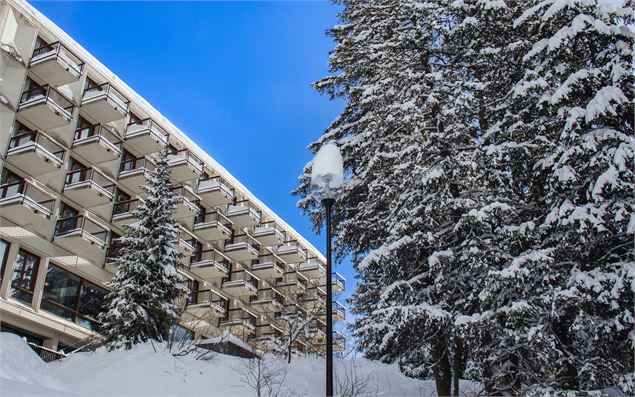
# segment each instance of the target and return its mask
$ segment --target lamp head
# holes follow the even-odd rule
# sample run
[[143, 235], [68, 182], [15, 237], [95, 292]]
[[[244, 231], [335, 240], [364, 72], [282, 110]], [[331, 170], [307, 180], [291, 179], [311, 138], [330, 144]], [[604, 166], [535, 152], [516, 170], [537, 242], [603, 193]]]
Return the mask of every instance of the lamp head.
[[316, 155], [312, 163], [311, 184], [323, 192], [324, 198], [334, 198], [334, 193], [342, 187], [344, 179], [343, 159], [339, 148], [333, 143], [325, 143], [320, 149]]

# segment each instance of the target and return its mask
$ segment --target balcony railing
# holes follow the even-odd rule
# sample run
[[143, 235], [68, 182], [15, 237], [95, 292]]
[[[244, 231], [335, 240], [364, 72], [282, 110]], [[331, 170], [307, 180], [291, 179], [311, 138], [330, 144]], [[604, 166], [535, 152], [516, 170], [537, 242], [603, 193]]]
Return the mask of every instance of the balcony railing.
[[64, 159], [65, 149], [56, 143], [51, 139], [38, 131], [29, 131], [27, 132], [23, 132], [11, 138], [9, 144], [7, 155], [13, 154], [28, 150], [33, 148], [37, 148], [43, 151], [58, 163], [62, 163]]
[[76, 128], [73, 144], [75, 146], [95, 141], [99, 142], [103, 142], [105, 146], [109, 147], [117, 153], [121, 152], [122, 142], [118, 136], [111, 131], [102, 124], [99, 124], [88, 127], [80, 128]]
[[229, 302], [227, 298], [223, 297], [211, 290], [202, 290], [200, 291], [192, 292], [188, 297], [187, 305], [210, 304], [215, 305], [219, 307], [224, 312], [228, 311], [229, 306]]
[[40, 358], [45, 362], [50, 362], [58, 360], [66, 357], [65, 352], [57, 351], [35, 344], [36, 343], [26, 342]]
[[255, 218], [260, 219], [261, 215], [261, 211], [254, 205], [248, 200], [237, 201], [235, 204], [228, 205], [227, 211], [227, 215], [230, 216], [236, 215], [244, 213], [251, 213]]
[[127, 113], [130, 101], [122, 94], [108, 82], [107, 82], [100, 85], [86, 88], [83, 93], [82, 102], [83, 103], [99, 98], [104, 97], [110, 100]]
[[345, 316], [346, 312], [346, 309], [344, 305], [337, 301], [333, 301], [333, 306], [332, 304], [333, 311], [336, 311], [341, 312], [342, 316]]
[[206, 213], [196, 217], [195, 221], [195, 225], [201, 225], [216, 222], [218, 226], [225, 229], [227, 233], [231, 233], [232, 226], [232, 222], [226, 217], [221, 213], [217, 211], [213, 211], [215, 212]]
[[136, 210], [136, 208], [143, 202], [138, 199], [130, 199], [128, 200], [121, 201], [114, 203], [113, 208], [112, 214], [113, 218], [119, 215], [127, 214], [131, 213]]
[[155, 164], [149, 159], [144, 157], [142, 158], [133, 159], [127, 160], [123, 160], [120, 165], [120, 174], [134, 171], [141, 170], [151, 171], [155, 169]]
[[[342, 290], [345, 289], [346, 281], [344, 277], [340, 274], [337, 272], [333, 272], [332, 275], [332, 283], [339, 286]], [[322, 276], [319, 280], [319, 285], [322, 286], [326, 286], [327, 282], [327, 278]]]
[[64, 115], [67, 119], [71, 119], [75, 105], [66, 97], [54, 88], [48, 85], [36, 86], [22, 93], [20, 100], [20, 108], [28, 106], [37, 102], [43, 101], [44, 102]]
[[108, 232], [107, 230], [83, 215], [78, 215], [76, 216], [65, 217], [57, 220], [55, 231], [55, 236], [58, 237], [66, 236], [76, 234], [87, 237], [100, 245], [104, 246], [107, 239]]
[[257, 321], [257, 317], [249, 312], [243, 309], [232, 309], [228, 311], [226, 316], [220, 322], [221, 324], [226, 323], [241, 322], [249, 324], [255, 329]]
[[258, 290], [257, 295], [250, 297], [250, 302], [262, 302], [273, 301], [283, 305], [285, 304], [285, 299], [283, 295], [275, 289], [271, 288], [263, 289]]
[[49, 59], [55, 59], [65, 66], [66, 70], [67, 70], [78, 78], [81, 76], [84, 64], [76, 55], [59, 42], [55, 42], [44, 46], [43, 46], [34, 50], [30, 63], [31, 66]]
[[0, 202], [12, 200], [19, 200], [24, 203], [28, 203], [28, 205], [36, 209], [48, 217], [52, 214], [56, 199], [50, 195], [26, 180], [4, 184], [0, 185]]
[[326, 272], [325, 264], [316, 258], [308, 258], [306, 262], [300, 263], [297, 268], [299, 270], [303, 272], [313, 272], [317, 271], [321, 274]]
[[212, 190], [218, 189], [224, 192], [228, 196], [232, 198], [234, 197], [234, 190], [229, 183], [219, 176], [215, 176], [208, 179], [199, 180], [197, 192], [200, 193]]
[[187, 164], [197, 171], [201, 173], [203, 172], [204, 163], [187, 149], [182, 150], [167, 154], [169, 155], [167, 157], [168, 167], [175, 166], [182, 164]]
[[260, 250], [260, 245], [254, 238], [247, 234], [242, 234], [233, 236], [231, 240], [226, 243], [224, 249], [226, 251], [232, 251], [236, 250], [245, 249], [252, 252], [254, 255], [258, 255]]
[[292, 240], [286, 242], [278, 247], [277, 251], [276, 251], [278, 255], [283, 255], [297, 252], [300, 255], [307, 256], [307, 251], [299, 244], [297, 240]]
[[225, 272], [229, 272], [230, 267], [231, 263], [229, 259], [224, 255], [216, 250], [212, 248], [212, 249], [196, 251], [190, 259], [190, 266], [197, 263], [206, 262], [213, 262], [222, 267]]
[[128, 139], [134, 136], [147, 131], [154, 137], [156, 141], [160, 142], [164, 145], [167, 145], [168, 141], [168, 134], [161, 126], [151, 119], [147, 118], [139, 121], [133, 121], [128, 124], [126, 130], [125, 138]]
[[172, 189], [174, 199], [178, 203], [182, 203], [188, 206], [195, 208], [198, 214], [198, 209], [200, 200], [189, 187], [185, 186], [177, 186]]
[[286, 267], [284, 262], [275, 255], [271, 254], [269, 255], [264, 255], [260, 256], [257, 260], [252, 261], [251, 267], [250, 267], [252, 271], [256, 271], [260, 269], [273, 267], [279, 269], [280, 273], [284, 273]]
[[243, 270], [241, 271], [235, 271], [231, 272], [229, 277], [224, 277], [222, 280], [222, 284], [225, 288], [227, 286], [244, 284], [255, 291], [257, 291], [258, 287], [258, 280]]
[[69, 188], [78, 185], [89, 183], [107, 197], [113, 197], [116, 185], [106, 176], [93, 167], [90, 168], [82, 169], [68, 172], [66, 175], [65, 184], [65, 188]]

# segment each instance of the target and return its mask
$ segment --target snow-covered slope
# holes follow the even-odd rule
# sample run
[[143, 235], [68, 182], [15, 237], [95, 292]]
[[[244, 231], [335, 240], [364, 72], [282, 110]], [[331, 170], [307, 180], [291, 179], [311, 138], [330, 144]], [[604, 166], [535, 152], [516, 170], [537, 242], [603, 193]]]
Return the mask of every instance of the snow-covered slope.
[[[254, 390], [241, 381], [241, 359], [219, 354], [210, 361], [195, 360], [192, 356], [175, 357], [161, 346], [147, 344], [128, 351], [82, 353], [74, 354], [61, 361], [49, 364], [43, 363], [20, 338], [12, 334], [0, 333], [0, 396], [31, 395], [62, 396], [204, 396], [254, 396]], [[410, 379], [402, 375], [397, 367], [373, 362], [363, 359], [336, 361], [336, 371], [341, 374], [356, 372], [358, 379], [368, 378], [365, 395], [380, 396], [431, 396], [435, 394], [433, 382]], [[314, 358], [298, 358], [290, 364], [281, 396], [313, 396], [324, 395], [324, 361]], [[465, 395], [474, 394], [479, 391], [476, 385], [465, 382], [463, 387]], [[277, 366], [284, 368], [286, 363], [278, 361]]]

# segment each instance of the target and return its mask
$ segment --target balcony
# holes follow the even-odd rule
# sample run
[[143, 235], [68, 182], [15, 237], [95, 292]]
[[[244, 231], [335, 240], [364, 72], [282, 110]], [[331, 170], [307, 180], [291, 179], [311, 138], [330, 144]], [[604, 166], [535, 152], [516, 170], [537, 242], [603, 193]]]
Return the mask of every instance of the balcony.
[[262, 279], [274, 279], [278, 278], [283, 277], [286, 269], [286, 265], [278, 257], [273, 254], [260, 256], [257, 260], [254, 260], [250, 266], [250, 270], [255, 274]]
[[46, 85], [44, 86], [37, 86], [27, 91], [22, 94], [18, 108], [20, 115], [26, 118], [39, 129], [44, 130], [49, 130], [67, 125], [71, 122], [75, 105], [67, 98], [51, 86]]
[[214, 241], [230, 239], [232, 235], [232, 223], [223, 215], [219, 212], [212, 212], [207, 214], [203, 217], [199, 217], [195, 220], [194, 231], [197, 235], [206, 241]]
[[300, 263], [296, 268], [297, 270], [301, 272], [306, 276], [312, 279], [317, 278], [324, 277], [326, 273], [326, 269], [325, 264], [316, 258], [310, 258], [305, 262]]
[[[345, 278], [340, 274], [336, 272], [335, 272], [333, 273], [332, 274], [332, 290], [334, 293], [343, 292], [345, 289]], [[325, 288], [326, 288], [327, 282], [326, 277], [323, 277], [319, 279], [319, 286]]]
[[283, 230], [279, 229], [275, 222], [269, 222], [256, 226], [255, 225], [252, 235], [262, 246], [266, 247], [277, 246], [284, 243], [286, 239], [286, 234]]
[[285, 301], [284, 297], [281, 293], [276, 290], [272, 288], [262, 289], [257, 291], [257, 295], [250, 297], [250, 306], [262, 313], [267, 313], [279, 312], [283, 309]]
[[284, 276], [276, 281], [276, 288], [280, 290], [286, 294], [300, 294], [304, 293], [308, 285], [308, 279], [296, 271], [292, 271], [290, 272], [286, 272]]
[[120, 229], [124, 229], [128, 225], [137, 221], [138, 220], [135, 216], [134, 213], [138, 206], [143, 202], [139, 199], [131, 199], [128, 200], [117, 202], [113, 205], [111, 223]]
[[97, 164], [115, 160], [120, 157], [121, 153], [122, 141], [112, 132], [102, 124], [98, 124], [87, 128], [78, 128], [75, 133], [74, 139], [72, 145], [73, 150], [80, 156], [91, 161], [93, 164]]
[[238, 308], [240, 309], [230, 309], [225, 317], [220, 319], [219, 326], [223, 329], [229, 330], [232, 334], [239, 336], [248, 334], [249, 335], [254, 334], [256, 329], [257, 317], [255, 314], [245, 309]]
[[32, 131], [21, 133], [11, 138], [9, 143], [9, 147], [7, 153], [7, 159], [14, 165], [21, 170], [33, 176], [37, 176], [52, 172], [61, 169], [64, 160], [65, 152], [64, 148], [56, 143], [44, 133]]
[[257, 241], [247, 234], [244, 234], [235, 236], [225, 244], [223, 252], [232, 259], [237, 262], [251, 261], [257, 259], [259, 256], [260, 247]]
[[211, 290], [204, 290], [192, 293], [189, 297], [186, 308], [186, 313], [190, 314], [193, 316], [204, 319], [211, 319], [222, 318], [227, 315], [228, 305], [228, 299]]
[[345, 351], [346, 345], [346, 337], [341, 331], [335, 330], [334, 333], [333, 338], [334, 350], [341, 352]]
[[340, 302], [336, 301], [333, 302], [332, 310], [333, 320], [336, 321], [344, 321], [345, 319], [346, 310], [344, 306]]
[[240, 229], [251, 226], [255, 226], [259, 224], [261, 219], [261, 212], [248, 200], [243, 200], [227, 207], [227, 217], [232, 221], [235, 228]]
[[55, 203], [55, 197], [50, 195], [30, 182], [23, 180], [18, 182], [0, 185], [0, 211], [4, 217], [16, 224], [23, 226], [40, 221], [52, 219], [51, 218]]
[[168, 169], [173, 180], [174, 180], [178, 183], [200, 178], [203, 172], [203, 162], [194, 155], [189, 150], [185, 149], [183, 150], [168, 154], [167, 159], [168, 165]]
[[232, 203], [235, 197], [234, 192], [230, 185], [224, 179], [219, 176], [199, 181], [198, 186], [197, 193], [204, 203], [212, 207]]
[[178, 225], [179, 236], [178, 240], [174, 242], [175, 247], [174, 248], [181, 254], [183, 258], [188, 258], [194, 255], [196, 251], [195, 244], [192, 243], [197, 241], [196, 240], [195, 236], [188, 231], [183, 227]]
[[85, 208], [89, 208], [105, 204], [112, 202], [114, 195], [115, 185], [114, 181], [110, 180], [106, 175], [100, 172], [95, 167], [68, 172], [66, 175], [65, 183], [63, 191], [64, 195]]
[[223, 278], [222, 283], [222, 289], [227, 292], [236, 297], [251, 296], [257, 294], [258, 286], [258, 279], [246, 271], [242, 270], [240, 271], [232, 271], [228, 277]]
[[326, 293], [323, 289], [314, 287], [315, 288], [308, 288], [304, 294], [303, 299], [304, 306], [311, 311], [324, 310], [326, 303]]
[[97, 254], [104, 250], [106, 246], [108, 231], [103, 227], [83, 215], [68, 217], [58, 219], [56, 224], [54, 240], [58, 245], [75, 254], [81, 256], [88, 254]]
[[191, 219], [191, 220], [199, 214], [199, 204], [200, 200], [188, 186], [174, 187], [172, 191], [175, 202], [174, 219], [181, 220]]
[[120, 256], [123, 245], [121, 242], [120, 238], [112, 239], [111, 240], [110, 244], [106, 251], [104, 266], [104, 268], [112, 273], [116, 274], [117, 270], [117, 266], [116, 261]]
[[[260, 343], [266, 343], [273, 340], [277, 339], [282, 338], [284, 333], [283, 329], [279, 327], [274, 324], [262, 324], [256, 326], [256, 330], [255, 335], [253, 341]], [[262, 348], [266, 350], [266, 345], [263, 345]]]
[[307, 252], [297, 241], [293, 240], [285, 243], [277, 248], [276, 253], [279, 257], [287, 263], [300, 263], [306, 261], [307, 257]]
[[125, 160], [121, 162], [119, 174], [119, 182], [128, 189], [136, 194], [144, 193], [141, 186], [147, 184], [146, 178], [149, 174], [149, 172], [155, 169], [155, 165], [147, 158], [140, 158], [132, 160]]
[[190, 271], [197, 276], [205, 280], [210, 280], [222, 277], [226, 277], [228, 275], [230, 267], [230, 259], [215, 249], [213, 249], [198, 251], [190, 258]]
[[81, 106], [84, 111], [92, 116], [96, 120], [102, 123], [106, 123], [122, 119], [127, 115], [129, 102], [122, 94], [109, 83], [105, 83], [98, 86], [90, 87], [84, 90]]
[[127, 125], [125, 136], [125, 141], [128, 146], [141, 156], [143, 156], [159, 152], [167, 146], [168, 142], [168, 134], [164, 129], [151, 119], [150, 118], [139, 121], [133, 121]]
[[59, 86], [68, 84], [79, 80], [82, 74], [84, 63], [68, 49], [59, 42], [56, 42], [34, 50], [30, 62], [29, 67], [32, 72], [53, 86]]

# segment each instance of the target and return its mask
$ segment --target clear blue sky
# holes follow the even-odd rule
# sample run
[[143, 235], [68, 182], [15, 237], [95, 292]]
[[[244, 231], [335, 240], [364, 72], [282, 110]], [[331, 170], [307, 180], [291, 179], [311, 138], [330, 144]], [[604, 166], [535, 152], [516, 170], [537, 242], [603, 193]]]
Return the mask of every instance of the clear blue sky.
[[[337, 22], [338, 7], [326, 1], [194, 2], [62, 2], [36, 1], [32, 4], [63, 29], [216, 159], [267, 205], [322, 251], [325, 239], [313, 233], [307, 218], [300, 213], [290, 192], [297, 184], [297, 178], [312, 155], [306, 148], [341, 110], [343, 103], [330, 101], [313, 90], [310, 84], [328, 73], [328, 54], [334, 43], [324, 32]], [[353, 269], [346, 263], [336, 267], [347, 279], [347, 297], [353, 289]]]

